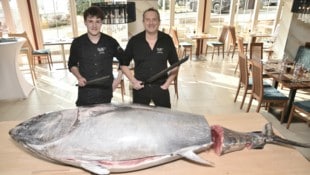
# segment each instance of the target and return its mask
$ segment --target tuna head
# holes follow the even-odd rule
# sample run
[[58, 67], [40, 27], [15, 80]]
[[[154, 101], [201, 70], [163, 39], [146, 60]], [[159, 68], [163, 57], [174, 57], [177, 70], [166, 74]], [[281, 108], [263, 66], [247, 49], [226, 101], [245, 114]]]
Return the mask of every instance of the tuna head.
[[41, 115], [30, 119], [18, 125], [10, 131], [11, 137], [28, 149], [44, 158], [63, 163], [83, 168], [97, 174], [107, 174], [110, 172], [124, 172], [142, 169], [165, 163], [184, 157], [202, 164], [211, 165], [213, 164], [198, 157], [196, 153], [209, 148], [212, 144], [210, 127], [203, 116], [180, 112], [164, 108], [133, 105], [98, 105], [90, 107], [82, 107], [74, 109], [58, 111]]

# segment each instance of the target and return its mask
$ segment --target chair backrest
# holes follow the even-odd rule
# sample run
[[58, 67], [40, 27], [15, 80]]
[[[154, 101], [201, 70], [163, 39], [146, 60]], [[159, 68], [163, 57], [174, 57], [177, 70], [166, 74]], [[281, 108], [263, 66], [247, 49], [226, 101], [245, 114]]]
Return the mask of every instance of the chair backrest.
[[221, 36], [220, 34], [219, 41], [223, 43], [224, 43], [226, 39], [229, 28], [229, 26], [225, 25], [224, 25], [222, 29]]
[[179, 46], [178, 53], [178, 58], [180, 59], [184, 56], [185, 50], [185, 48], [181, 46], [180, 48]]
[[263, 58], [263, 43], [251, 43], [250, 48], [250, 59], [256, 60], [260, 62]]
[[30, 41], [26, 32], [25, 31], [22, 33], [9, 33], [8, 35], [11, 37], [22, 37], [26, 39], [26, 42], [23, 44], [22, 49], [28, 49], [28, 50], [30, 53], [31, 55], [33, 51], [34, 50]]
[[240, 76], [240, 80], [239, 80], [244, 86], [248, 86], [249, 78], [248, 67], [247, 63], [247, 59], [245, 55], [241, 53], [237, 54], [239, 55], [239, 66]]
[[244, 51], [244, 43], [243, 45], [244, 41], [244, 38], [240, 36], [237, 37], [237, 41], [238, 45], [237, 43], [238, 47], [238, 53], [240, 53], [244, 55], [245, 54]]
[[179, 41], [178, 37], [177, 30], [175, 27], [171, 27], [170, 30], [169, 34], [172, 38], [173, 41], [176, 48], [177, 50], [179, 47]]
[[252, 75], [253, 79], [252, 92], [253, 96], [258, 100], [263, 98], [263, 90], [264, 92], [263, 85], [263, 64], [259, 61], [253, 60], [252, 63], [253, 67], [252, 68]]
[[231, 38], [232, 44], [236, 44], [237, 43], [237, 39], [236, 35], [235, 26], [229, 26], [229, 33]]
[[299, 46], [297, 53], [295, 57], [295, 60], [294, 61], [298, 63], [304, 64], [304, 67], [309, 68], [310, 68], [310, 48], [308, 48], [304, 46]]

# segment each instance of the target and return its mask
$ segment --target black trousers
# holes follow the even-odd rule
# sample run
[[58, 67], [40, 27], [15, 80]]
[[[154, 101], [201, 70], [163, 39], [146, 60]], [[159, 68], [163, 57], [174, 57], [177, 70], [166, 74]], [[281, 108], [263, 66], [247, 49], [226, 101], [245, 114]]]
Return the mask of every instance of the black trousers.
[[142, 104], [149, 105], [152, 100], [156, 106], [171, 108], [170, 97], [169, 91], [168, 89], [166, 90], [161, 89], [160, 85], [156, 85], [146, 84], [143, 89], [137, 90], [133, 89], [133, 103], [137, 103]]

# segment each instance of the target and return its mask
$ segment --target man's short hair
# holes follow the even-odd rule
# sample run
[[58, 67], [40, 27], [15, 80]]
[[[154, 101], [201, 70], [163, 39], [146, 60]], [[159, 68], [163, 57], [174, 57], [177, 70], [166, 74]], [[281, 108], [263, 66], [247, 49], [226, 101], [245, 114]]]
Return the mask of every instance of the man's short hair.
[[143, 19], [144, 21], [145, 13], [150, 12], [155, 12], [157, 15], [160, 22], [160, 15], [158, 10], [152, 7], [148, 9], [143, 12]]
[[84, 21], [86, 21], [87, 17], [96, 17], [101, 19], [102, 20], [104, 19], [104, 15], [102, 9], [100, 7], [96, 6], [92, 6], [90, 7], [84, 11], [83, 15], [84, 17]]

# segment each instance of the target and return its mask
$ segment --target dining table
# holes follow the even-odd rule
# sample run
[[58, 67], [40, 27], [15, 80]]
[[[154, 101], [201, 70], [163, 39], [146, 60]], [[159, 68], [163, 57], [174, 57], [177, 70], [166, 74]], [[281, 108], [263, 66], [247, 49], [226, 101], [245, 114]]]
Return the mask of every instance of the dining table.
[[251, 43], [253, 43], [257, 42], [257, 39], [260, 38], [268, 38], [275, 37], [271, 34], [265, 33], [250, 33], [249, 35], [251, 39], [250, 40]]
[[279, 64], [282, 62], [271, 62], [269, 63], [265, 63], [264, 68], [264, 74], [267, 74], [266, 75], [274, 80], [273, 87], [277, 88], [279, 83], [281, 83], [283, 87], [285, 87], [289, 89], [289, 94], [288, 98], [289, 98], [287, 105], [285, 109], [284, 118], [283, 122], [287, 122], [294, 102], [297, 91], [297, 90], [306, 89], [310, 89], [310, 76], [307, 76], [307, 74], [305, 74], [301, 77], [298, 79], [294, 79], [293, 72], [293, 65], [286, 65], [284, 72], [279, 69]]
[[65, 70], [67, 67], [67, 63], [65, 53], [64, 45], [71, 45], [71, 44], [73, 40], [71, 39], [57, 39], [55, 40], [49, 40], [43, 43], [44, 46], [50, 46], [59, 45], [61, 48], [61, 53], [63, 61], [64, 66]]
[[213, 39], [217, 39], [217, 36], [211, 34], [201, 33], [191, 33], [186, 35], [187, 37], [188, 38], [192, 40], [196, 40], [196, 55], [197, 57], [203, 53], [204, 41], [205, 40]]
[[[300, 152], [293, 147], [289, 147], [272, 144], [266, 144], [263, 149], [249, 149], [245, 148], [242, 150], [218, 156], [212, 149], [199, 153], [200, 158], [213, 162], [215, 166], [206, 166], [183, 159], [178, 160], [153, 167], [137, 171], [122, 173], [112, 173], [115, 175], [159, 175], [163, 174], [176, 175], [186, 175], [190, 174], [201, 175], [206, 175], [210, 174], [215, 175], [249, 175], [275, 174], [288, 175], [308, 175], [310, 171], [310, 163]], [[28, 175], [89, 175], [91, 173], [77, 167], [67, 166], [63, 164], [59, 164], [46, 160], [34, 155], [15, 142], [10, 137], [9, 130], [22, 121], [4, 121], [0, 123], [0, 137], [1, 141], [0, 148], [0, 174], [21, 175], [19, 174]], [[239, 113], [231, 114], [230, 113], [219, 115], [204, 115], [210, 125], [220, 125], [226, 128], [239, 132], [260, 131], [268, 121], [259, 113]], [[282, 136], [278, 130], [274, 129], [275, 134]]]
[[12, 38], [0, 38], [0, 81], [1, 79], [0, 88], [0, 100], [26, 99], [34, 87], [26, 80], [21, 71], [18, 64], [19, 53], [22, 46], [26, 41], [26, 39], [19, 37]]

